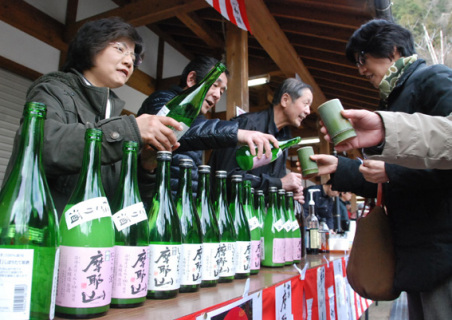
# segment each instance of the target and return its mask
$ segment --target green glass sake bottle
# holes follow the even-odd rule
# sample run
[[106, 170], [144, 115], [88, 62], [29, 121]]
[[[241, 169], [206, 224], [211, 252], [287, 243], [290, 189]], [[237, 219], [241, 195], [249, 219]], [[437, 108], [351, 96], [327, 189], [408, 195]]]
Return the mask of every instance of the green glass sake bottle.
[[316, 215], [315, 210], [315, 202], [313, 196], [313, 192], [318, 192], [321, 190], [315, 190], [309, 189], [310, 195], [310, 200], [308, 204], [309, 206], [309, 213], [306, 219], [307, 241], [306, 248], [307, 254], [319, 254], [321, 244], [319, 230], [319, 221]]
[[244, 180], [243, 183], [244, 198], [243, 205], [244, 210], [249, 226], [251, 234], [251, 259], [250, 274], [258, 274], [260, 269], [261, 253], [261, 243], [262, 231], [259, 220], [257, 212], [254, 208], [254, 199], [250, 180]]
[[219, 277], [219, 265], [217, 261], [219, 253], [220, 243], [220, 233], [217, 220], [213, 208], [211, 201], [210, 184], [210, 166], [206, 165], [200, 165], [198, 168], [198, 185], [196, 203], [197, 211], [200, 219], [203, 238], [202, 269], [202, 278], [201, 287], [213, 287], [217, 285]]
[[139, 192], [137, 178], [137, 156], [139, 145], [136, 141], [126, 141], [123, 145], [123, 154], [119, 184], [116, 190], [111, 207], [113, 215], [112, 217], [115, 225], [115, 263], [111, 307], [124, 308], [129, 308], [138, 306], [143, 304], [146, 299], [148, 280], [149, 258], [149, 229], [146, 212]]
[[254, 157], [250, 151], [249, 146], [245, 145], [237, 149], [236, 154], [236, 159], [237, 163], [242, 170], [251, 170], [261, 166], [263, 166], [272, 162], [282, 155], [285, 150], [301, 141], [301, 137], [296, 137], [291, 139], [283, 141], [278, 141], [279, 148], [271, 147], [272, 155], [270, 159], [264, 156], [259, 159], [257, 158], [257, 147], [256, 150], [256, 154]]
[[0, 315], [5, 319], [54, 319], [56, 289], [59, 251], [58, 253], [59, 237], [58, 218], [47, 182], [42, 163], [42, 152], [44, 125], [46, 114], [46, 106], [40, 103], [30, 102], [25, 105], [23, 112], [23, 120], [17, 154], [13, 168], [0, 193], [0, 294], [1, 308]]
[[179, 292], [183, 293], [188, 292], [195, 292], [199, 290], [202, 279], [201, 273], [202, 271], [202, 234], [201, 225], [193, 199], [192, 184], [192, 173], [193, 161], [187, 158], [180, 160], [179, 164], [180, 170], [178, 189], [176, 197], [176, 206], [181, 225], [181, 240], [182, 238], [180, 265], [180, 287]]
[[104, 315], [110, 307], [114, 266], [114, 246], [115, 236], [110, 207], [104, 191], [101, 179], [101, 147], [103, 134], [101, 130], [88, 128], [85, 134], [85, 145], [83, 159], [80, 174], [75, 188], [63, 212], [60, 224], [61, 243], [56, 304], [56, 314], [62, 317], [79, 318], [89, 318]]
[[269, 204], [264, 221], [263, 234], [264, 232], [264, 257], [260, 264], [266, 267], [282, 267], [285, 263], [285, 257], [284, 253], [285, 249], [285, 231], [283, 227], [283, 222], [279, 213], [277, 202], [277, 187], [269, 187]]
[[261, 252], [260, 257], [261, 255], [261, 261], [263, 260], [264, 256], [264, 228], [263, 230], [264, 224], [264, 218], [266, 214], [266, 207], [265, 196], [263, 190], [257, 190], [256, 193], [255, 204], [256, 208], [255, 212], [256, 212], [260, 227], [261, 231], [261, 243], [260, 241]]
[[300, 263], [302, 255], [302, 237], [301, 232], [298, 221], [295, 216], [293, 193], [293, 192], [289, 190], [286, 194], [286, 209], [292, 221], [292, 235], [293, 263]]
[[232, 187], [231, 188], [231, 200], [229, 204], [229, 209], [232, 214], [233, 223], [237, 237], [236, 245], [235, 274], [235, 279], [244, 279], [250, 277], [251, 247], [251, 234], [248, 222], [243, 207], [243, 183], [241, 175], [233, 175], [231, 178]]
[[218, 223], [220, 234], [220, 248], [217, 257], [218, 264], [220, 269], [219, 278], [219, 283], [230, 282], [234, 281], [235, 271], [235, 260], [236, 240], [237, 238], [232, 218], [229, 209], [229, 205], [227, 199], [227, 172], [221, 170], [216, 171], [215, 182], [215, 194], [214, 207], [215, 213]]
[[284, 189], [278, 189], [278, 210], [282, 220], [283, 220], [283, 228], [285, 232], [285, 265], [289, 265], [293, 264], [293, 256], [292, 239], [292, 222], [288, 215], [286, 208], [285, 199], [285, 193], [286, 193]]
[[199, 114], [207, 93], [211, 87], [222, 73], [226, 71], [226, 66], [219, 61], [202, 80], [193, 86], [187, 89], [172, 99], [159, 111], [157, 115], [170, 117], [180, 122], [183, 127], [182, 131], [173, 130], [178, 140], [182, 137], [189, 128], [194, 120]]
[[180, 262], [181, 240], [181, 229], [180, 222], [174, 202], [172, 198], [170, 186], [170, 169], [172, 154], [167, 151], [157, 151], [157, 190], [152, 199], [148, 215], [149, 229], [150, 253], [148, 291], [147, 297], [154, 299], [166, 299], [175, 297], [179, 291], [180, 285], [180, 276], [179, 272]]

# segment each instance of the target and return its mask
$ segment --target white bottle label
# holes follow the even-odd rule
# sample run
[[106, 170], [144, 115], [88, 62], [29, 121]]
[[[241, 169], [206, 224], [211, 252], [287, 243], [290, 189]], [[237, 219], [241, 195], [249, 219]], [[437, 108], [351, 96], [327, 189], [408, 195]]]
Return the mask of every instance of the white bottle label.
[[298, 221], [294, 220], [296, 221], [292, 221], [292, 231], [295, 231], [299, 229], [299, 226]]
[[202, 261], [203, 249], [202, 244], [182, 244], [181, 247], [180, 280], [180, 285], [197, 285], [201, 283], [202, 279], [201, 271], [202, 269]]
[[285, 232], [291, 232], [292, 228], [292, 222], [290, 221], [286, 221], [284, 224], [283, 228], [287, 231]]
[[73, 206], [65, 212], [65, 218], [67, 225], [68, 230], [89, 221], [100, 218], [105, 217], [111, 216], [111, 213], [107, 198], [105, 197], [97, 197], [79, 203]]
[[84, 308], [99, 307], [109, 305], [111, 301], [111, 294], [113, 281], [114, 261], [115, 252], [113, 247], [80, 247], [60, 246], [60, 260], [58, 278], [56, 305], [64, 307], [75, 308]]
[[218, 258], [220, 255], [219, 251], [220, 247], [220, 243], [203, 243], [202, 266], [202, 280], [210, 281], [211, 280], [217, 280], [219, 277], [219, 271]]
[[60, 249], [59, 247], [56, 251], [54, 268], [53, 273], [53, 280], [51, 298], [51, 302], [50, 311], [49, 315], [50, 319], [53, 319], [55, 315], [55, 306], [56, 302], [57, 286], [58, 275], [59, 263], [60, 253]]
[[125, 299], [140, 298], [146, 296], [147, 292], [149, 263], [149, 246], [115, 246], [115, 264], [113, 282], [112, 298], [121, 299]]
[[148, 281], [148, 290], [157, 291], [175, 290], [180, 288], [179, 274], [180, 262], [180, 250], [181, 245], [150, 244], [149, 278]]
[[251, 263], [251, 242], [249, 241], [237, 241], [236, 244], [236, 252], [237, 252], [236, 256], [237, 258], [235, 266], [236, 266], [235, 273], [249, 273], [250, 271]]
[[260, 224], [257, 218], [258, 217], [250, 217], [252, 218], [248, 219], [249, 227], [250, 227], [250, 231], [254, 230], [255, 229], [260, 227]]
[[221, 242], [220, 245], [219, 254], [217, 259], [219, 267], [220, 267], [220, 277], [227, 277], [234, 276], [235, 272], [234, 264], [235, 252], [235, 242]]
[[275, 228], [278, 232], [281, 232], [282, 229], [283, 231], [284, 225], [281, 219], [277, 220], [279, 221], [274, 222], [274, 224], [273, 224]]
[[115, 213], [112, 217], [112, 219], [118, 231], [122, 231], [126, 228], [145, 220], [147, 220], [147, 215], [142, 202], [134, 204], [123, 209]]
[[179, 131], [174, 129], [173, 131], [177, 139], [178, 142], [182, 136], [189, 130], [189, 128], [185, 123], [181, 122], [178, 123], [182, 126], [182, 129], [183, 127], [182, 131]]
[[33, 257], [34, 253], [33, 249], [0, 249], [0, 313], [3, 319], [20, 320], [25, 319], [29, 319], [30, 315], [30, 309], [33, 267]]
[[165, 104], [159, 111], [157, 114], [157, 116], [166, 116], [169, 112], [170, 111], [166, 106]]

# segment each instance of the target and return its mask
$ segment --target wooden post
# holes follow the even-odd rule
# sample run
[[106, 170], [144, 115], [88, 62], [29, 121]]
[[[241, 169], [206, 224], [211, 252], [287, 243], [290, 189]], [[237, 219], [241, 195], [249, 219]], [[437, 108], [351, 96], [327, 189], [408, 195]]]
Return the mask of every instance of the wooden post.
[[249, 111], [248, 73], [248, 35], [246, 31], [242, 30], [231, 23], [227, 23], [226, 36], [226, 62], [229, 74], [227, 93], [227, 102], [226, 119], [230, 119], [236, 115], [235, 109], [237, 105], [246, 111]]

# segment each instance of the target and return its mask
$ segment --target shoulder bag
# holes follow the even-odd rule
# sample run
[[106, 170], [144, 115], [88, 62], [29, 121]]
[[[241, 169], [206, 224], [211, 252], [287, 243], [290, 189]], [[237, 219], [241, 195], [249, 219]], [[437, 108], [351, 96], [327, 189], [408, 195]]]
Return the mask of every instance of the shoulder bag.
[[395, 256], [393, 240], [389, 219], [384, 208], [382, 201], [382, 185], [378, 183], [378, 193], [376, 205], [365, 217], [360, 217], [357, 222], [356, 232], [350, 254], [346, 271], [348, 280], [352, 288], [361, 296], [365, 298], [378, 301], [393, 300], [399, 296], [400, 292], [395, 291], [393, 287], [395, 268]]

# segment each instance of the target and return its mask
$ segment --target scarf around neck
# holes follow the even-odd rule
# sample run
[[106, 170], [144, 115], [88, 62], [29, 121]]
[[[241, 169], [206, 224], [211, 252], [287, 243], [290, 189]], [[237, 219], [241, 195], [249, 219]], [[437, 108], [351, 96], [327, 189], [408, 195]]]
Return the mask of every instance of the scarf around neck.
[[398, 81], [408, 67], [418, 59], [417, 54], [406, 57], [401, 57], [390, 66], [387, 71], [380, 84], [379, 85], [380, 97], [382, 100], [386, 100], [396, 85]]

